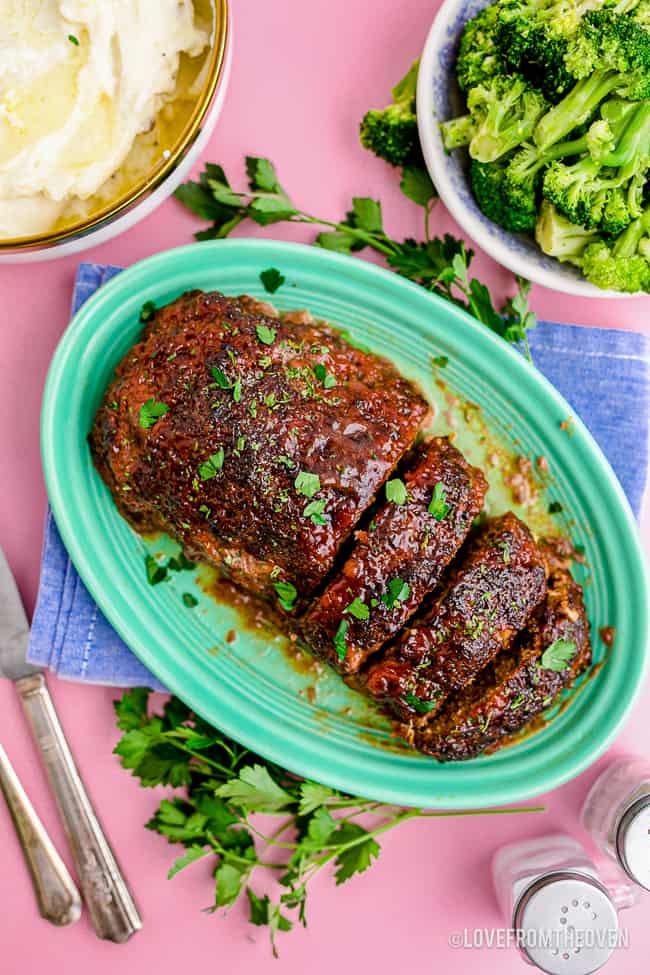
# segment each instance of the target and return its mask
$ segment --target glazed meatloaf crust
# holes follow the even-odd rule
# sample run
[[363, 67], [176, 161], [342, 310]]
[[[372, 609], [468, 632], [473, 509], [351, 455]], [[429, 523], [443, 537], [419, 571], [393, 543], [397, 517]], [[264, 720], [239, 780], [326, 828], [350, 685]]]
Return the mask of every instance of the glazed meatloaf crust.
[[527, 526], [509, 511], [503, 516], [486, 522], [463, 555], [442, 592], [422, 619], [404, 631], [380, 662], [370, 668], [367, 683], [368, 692], [388, 705], [403, 719], [415, 719], [434, 714], [449, 694], [464, 687], [501, 651], [508, 648], [513, 638], [523, 627], [545, 595], [546, 574], [543, 557]]
[[332, 568], [337, 552], [402, 456], [409, 450], [430, 407], [419, 393], [388, 361], [353, 347], [336, 331], [303, 312], [276, 318], [252, 299], [191, 291], [155, 313], [140, 341], [122, 361], [100, 407], [89, 439], [96, 465], [127, 518], [140, 530], [160, 528], [175, 536], [189, 556], [216, 564], [238, 583], [265, 596], [283, 595], [285, 609], [298, 597], [311, 595]]
[[448, 700], [439, 713], [421, 728], [406, 731], [417, 748], [442, 760], [455, 760], [471, 758], [494, 746], [504, 737], [520, 730], [534, 717], [551, 705], [560, 690], [570, 685], [591, 663], [591, 650], [589, 630], [581, 589], [565, 568], [557, 567], [549, 577], [547, 597], [511, 650], [499, 655], [468, 688]]
[[481, 471], [469, 465], [461, 453], [445, 438], [438, 438], [419, 448], [407, 469], [402, 471], [405, 497], [385, 501], [365, 529], [355, 532], [355, 544], [342, 569], [311, 607], [302, 626], [303, 638], [313, 650], [339, 671], [349, 674], [357, 672], [371, 655], [396, 634], [419, 607], [424, 597], [434, 589], [446, 568], [462, 544], [483, 504], [487, 483]]

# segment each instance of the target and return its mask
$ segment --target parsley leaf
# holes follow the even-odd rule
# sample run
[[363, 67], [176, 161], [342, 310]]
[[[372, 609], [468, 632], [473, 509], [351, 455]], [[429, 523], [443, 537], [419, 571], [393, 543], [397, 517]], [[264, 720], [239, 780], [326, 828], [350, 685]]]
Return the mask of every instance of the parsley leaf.
[[575, 642], [562, 639], [558, 639], [551, 644], [544, 652], [541, 658], [541, 664], [542, 668], [556, 672], [561, 672], [567, 667], [575, 655], [577, 650]]
[[449, 357], [442, 355], [433, 357], [432, 356], [432, 361], [434, 365], [440, 368], [444, 368], [448, 365], [449, 361]]
[[411, 200], [422, 207], [426, 207], [437, 198], [437, 192], [426, 169], [421, 166], [408, 166], [403, 169], [400, 184], [401, 191]]
[[402, 506], [407, 500], [407, 491], [404, 482], [399, 477], [386, 482], [386, 497], [388, 501]]
[[215, 366], [211, 368], [211, 374], [219, 388], [226, 389], [232, 388], [232, 384], [229, 382], [224, 373], [219, 367]]
[[260, 279], [264, 287], [267, 292], [273, 294], [285, 283], [286, 279], [277, 268], [272, 267], [260, 273]]
[[322, 526], [326, 524], [326, 520], [323, 516], [327, 503], [326, 499], [316, 499], [309, 502], [305, 507], [303, 511], [303, 517], [310, 518], [313, 524], [317, 526]]
[[194, 595], [188, 592], [182, 593], [182, 601], [185, 607], [192, 609], [198, 605], [198, 601]]
[[410, 588], [409, 584], [399, 578], [393, 578], [388, 584], [386, 592], [381, 596], [381, 600], [388, 609], [393, 609], [396, 603], [405, 601], [408, 597], [410, 593]]
[[149, 553], [145, 558], [145, 564], [147, 580], [150, 585], [156, 585], [167, 578], [167, 568], [156, 561]]
[[225, 455], [223, 448], [219, 448], [217, 452], [209, 456], [208, 460], [200, 464], [198, 469], [200, 477], [202, 481], [210, 480], [218, 475], [223, 466]]
[[369, 619], [369, 608], [358, 596], [345, 608], [344, 613], [352, 616], [358, 620], [364, 621]]
[[297, 591], [294, 585], [288, 582], [274, 582], [273, 587], [278, 595], [280, 604], [284, 610], [289, 612], [293, 610], [297, 597]]
[[188, 866], [194, 863], [208, 855], [212, 852], [209, 848], [205, 848], [197, 845], [193, 845], [188, 848], [183, 856], [177, 859], [167, 874], [167, 879], [171, 879]]
[[334, 645], [339, 661], [341, 662], [345, 659], [347, 652], [347, 646], [346, 637], [349, 627], [349, 622], [343, 618], [340, 623], [334, 637]]
[[78, 47], [80, 43], [78, 38], [75, 35], [69, 34], [67, 39], [73, 44]]
[[363, 872], [371, 865], [372, 859], [379, 856], [380, 848], [377, 842], [364, 828], [357, 824], [348, 822], [340, 826], [334, 835], [339, 845], [348, 844], [347, 849], [342, 849], [336, 857], [335, 862], [338, 866], [335, 875], [335, 879], [337, 886], [351, 878], [354, 874]]
[[432, 498], [428, 507], [428, 511], [436, 520], [440, 521], [444, 519], [450, 510], [450, 506], [446, 502], [445, 488], [440, 481], [434, 487]]
[[320, 479], [318, 475], [302, 471], [295, 477], [294, 485], [297, 491], [305, 497], [310, 498], [321, 489]]
[[161, 402], [157, 402], [154, 398], [150, 398], [141, 406], [139, 416], [139, 424], [141, 428], [148, 429], [154, 426], [158, 420], [168, 412], [169, 407], [165, 404]]
[[264, 813], [273, 813], [283, 809], [293, 801], [291, 795], [276, 783], [265, 766], [259, 764], [243, 767], [238, 776], [218, 787], [215, 791], [215, 795], [227, 799], [230, 803], [243, 809], [253, 809], [257, 812]]
[[271, 345], [275, 340], [277, 334], [277, 330], [265, 325], [258, 325], [256, 328], [257, 339], [265, 345]]
[[314, 811], [317, 807], [322, 805], [325, 801], [337, 795], [337, 793], [329, 787], [310, 781], [306, 781], [300, 784], [300, 800], [298, 812], [300, 816], [305, 816]]
[[317, 379], [322, 382], [324, 388], [329, 389], [334, 388], [337, 384], [336, 377], [331, 373], [327, 371], [326, 367], [323, 364], [319, 363], [314, 366], [314, 373]]
[[420, 713], [428, 713], [436, 707], [437, 703], [437, 695], [432, 699], [428, 701], [425, 701], [417, 697], [413, 692], [409, 691], [402, 696], [405, 703], [413, 708]]

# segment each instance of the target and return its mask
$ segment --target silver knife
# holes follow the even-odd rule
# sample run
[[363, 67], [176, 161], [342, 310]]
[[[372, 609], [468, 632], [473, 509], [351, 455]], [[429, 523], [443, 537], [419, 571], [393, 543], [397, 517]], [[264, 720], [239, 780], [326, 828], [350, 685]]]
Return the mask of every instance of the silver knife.
[[20, 697], [48, 775], [71, 849], [84, 901], [89, 911], [97, 936], [120, 944], [126, 941], [143, 925], [138, 910], [85, 789], [47, 687], [43, 672], [26, 662], [29, 633], [29, 627], [15, 581], [3, 552], [0, 547], [0, 675], [13, 681]]
[[81, 915], [82, 905], [80, 895], [70, 875], [34, 809], [2, 745], [0, 745], [0, 788], [4, 794], [31, 876], [41, 916], [55, 925], [62, 926], [76, 922]]

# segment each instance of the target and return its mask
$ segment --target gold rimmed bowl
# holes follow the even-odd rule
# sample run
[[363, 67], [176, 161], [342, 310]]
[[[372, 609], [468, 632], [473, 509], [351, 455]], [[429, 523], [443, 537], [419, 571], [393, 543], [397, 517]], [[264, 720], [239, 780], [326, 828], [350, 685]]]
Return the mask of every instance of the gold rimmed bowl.
[[200, 56], [191, 58], [182, 56], [174, 94], [158, 114], [151, 130], [138, 135], [124, 163], [105, 185], [89, 200], [73, 202], [53, 227], [46, 232], [30, 236], [0, 239], [0, 263], [17, 263], [58, 258], [90, 248], [106, 241], [129, 229], [150, 213], [174, 191], [186, 177], [212, 134], [225, 99], [231, 59], [231, 20], [228, 0], [194, 0], [197, 14], [210, 28], [210, 44]]

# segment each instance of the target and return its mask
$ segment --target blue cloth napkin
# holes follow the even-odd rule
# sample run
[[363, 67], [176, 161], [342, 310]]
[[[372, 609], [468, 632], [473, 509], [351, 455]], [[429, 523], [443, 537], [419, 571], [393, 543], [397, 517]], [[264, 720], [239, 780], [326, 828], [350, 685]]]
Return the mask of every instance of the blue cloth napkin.
[[[646, 481], [650, 395], [650, 342], [641, 334], [541, 322], [530, 338], [531, 351], [536, 365], [571, 404], [573, 410], [582, 418], [614, 468], [637, 517]], [[40, 586], [32, 627], [28, 657], [33, 663], [48, 667], [65, 679], [118, 686], [147, 686], [164, 689], [124, 644], [100, 612], [78, 576], [61, 541], [53, 518], [49, 510], [46, 522]], [[122, 269], [86, 263], [79, 266], [71, 308], [75, 313], [93, 292]]]

